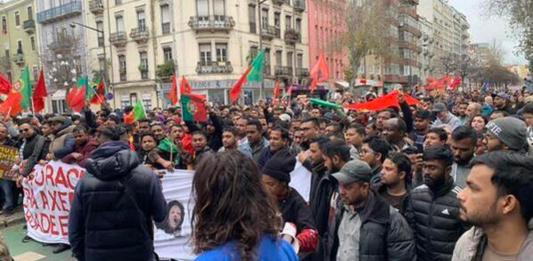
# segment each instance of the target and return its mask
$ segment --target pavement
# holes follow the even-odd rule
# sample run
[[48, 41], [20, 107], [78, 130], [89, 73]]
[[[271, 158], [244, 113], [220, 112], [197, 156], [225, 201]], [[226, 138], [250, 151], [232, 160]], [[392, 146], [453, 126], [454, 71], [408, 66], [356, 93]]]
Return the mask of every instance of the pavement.
[[11, 255], [15, 261], [74, 261], [75, 259], [71, 257], [71, 251], [68, 250], [58, 254], [54, 254], [55, 246], [47, 246], [41, 243], [31, 240], [27, 243], [23, 243], [22, 240], [26, 234], [26, 229], [24, 228], [25, 222], [22, 209], [17, 209], [15, 213], [7, 217], [0, 215], [0, 234], [4, 239], [9, 249]]

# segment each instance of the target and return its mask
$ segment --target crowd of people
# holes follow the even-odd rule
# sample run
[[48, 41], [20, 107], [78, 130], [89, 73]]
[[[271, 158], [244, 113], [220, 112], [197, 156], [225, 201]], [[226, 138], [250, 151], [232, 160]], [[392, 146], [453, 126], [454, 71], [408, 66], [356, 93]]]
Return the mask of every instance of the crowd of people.
[[[81, 165], [88, 174], [78, 183], [69, 219], [69, 237], [73, 255], [80, 260], [112, 260], [118, 256], [125, 260], [154, 260], [152, 221], [161, 222], [165, 218], [167, 205], [158, 180], [166, 174], [165, 170], [184, 169], [195, 170], [192, 190], [194, 199], [192, 243], [199, 260], [359, 260], [363, 261], [386, 260], [458, 261], [477, 260], [530, 260], [533, 255], [533, 150], [533, 95], [523, 90], [515, 92], [413, 94], [421, 103], [409, 106], [401, 92], [398, 98], [399, 106], [376, 111], [359, 111], [317, 106], [304, 95], [274, 102], [261, 101], [251, 106], [229, 105], [214, 106], [207, 104], [208, 120], [203, 123], [182, 120], [179, 108], [152, 109], [146, 117], [131, 124], [124, 124], [124, 117], [132, 108], [114, 111], [105, 107], [95, 114], [87, 107], [79, 114], [51, 115], [24, 115], [16, 118], [2, 117], [0, 127], [0, 144], [20, 148], [20, 158], [12, 170], [19, 173], [19, 180], [2, 180], [2, 215], [10, 215], [19, 204], [21, 178], [30, 178], [33, 166], [52, 160]], [[291, 173], [299, 161], [311, 174], [309, 202], [291, 186]], [[350, 92], [337, 94], [331, 102], [344, 105], [358, 101]], [[367, 95], [364, 99], [373, 100], [376, 95]]]

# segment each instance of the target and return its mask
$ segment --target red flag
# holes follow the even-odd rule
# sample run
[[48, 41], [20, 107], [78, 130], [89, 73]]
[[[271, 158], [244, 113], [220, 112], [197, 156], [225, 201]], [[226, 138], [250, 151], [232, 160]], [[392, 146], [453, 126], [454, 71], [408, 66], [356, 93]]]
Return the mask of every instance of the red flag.
[[124, 119], [124, 123], [127, 125], [132, 125], [135, 121], [134, 113], [133, 110], [129, 112], [130, 113], [125, 114]]
[[251, 66], [249, 67], [248, 67], [244, 74], [241, 77], [235, 84], [232, 88], [230, 92], [230, 94], [231, 102], [233, 103], [237, 102], [241, 94], [243, 85], [246, 83], [247, 79], [247, 77], [252, 68]]
[[329, 79], [329, 68], [324, 57], [324, 54], [320, 54], [318, 61], [312, 69], [310, 73], [312, 80], [310, 87], [311, 92], [315, 91], [318, 83], [326, 81]]
[[190, 84], [187, 79], [183, 76], [182, 79], [180, 87], [180, 95], [188, 94], [192, 93], [192, 88]]
[[1, 74], [0, 75], [0, 93], [9, 94], [12, 88], [12, 85], [6, 77]]
[[[351, 104], [344, 107], [351, 110], [361, 110], [378, 111], [386, 109], [390, 107], [399, 107], [398, 97], [399, 91], [394, 91], [384, 96], [382, 96], [369, 102], [353, 104]], [[411, 96], [404, 94], [404, 98], [406, 102], [410, 105], [415, 105], [420, 103], [419, 101]]]
[[278, 79], [275, 83], [274, 93], [272, 94], [274, 94], [274, 98], [276, 99], [280, 97], [282, 92], [281, 85], [279, 80]]
[[7, 98], [4, 102], [0, 104], [0, 113], [7, 116], [8, 115], [12, 117], [16, 117], [22, 110], [21, 106], [22, 96], [19, 92], [13, 90], [9, 93], [8, 94]]
[[67, 105], [75, 112], [81, 112], [81, 111], [85, 105], [85, 91], [86, 93], [85, 86], [81, 88], [77, 88], [75, 87], [71, 88], [67, 95]]
[[175, 74], [172, 78], [172, 86], [170, 91], [167, 96], [171, 102], [171, 105], [174, 105], [178, 103], [177, 82], [177, 81]]
[[33, 98], [33, 103], [34, 111], [37, 112], [44, 110], [45, 106], [45, 97], [47, 97], [47, 91], [45, 83], [44, 74], [43, 70], [41, 70], [40, 73], [39, 78], [34, 90], [32, 100]]
[[462, 77], [460, 76], [456, 76], [452, 82], [449, 86], [451, 90], [456, 90], [460, 85], [461, 87], [462, 81]]
[[103, 80], [100, 80], [100, 81], [97, 87], [96, 93], [91, 100], [90, 103], [95, 105], [102, 104], [105, 102], [105, 84]]

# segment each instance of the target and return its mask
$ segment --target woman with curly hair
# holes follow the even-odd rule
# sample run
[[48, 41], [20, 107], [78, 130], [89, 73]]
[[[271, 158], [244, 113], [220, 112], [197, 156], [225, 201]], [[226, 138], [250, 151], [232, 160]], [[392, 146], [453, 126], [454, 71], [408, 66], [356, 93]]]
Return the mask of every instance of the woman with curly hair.
[[199, 255], [197, 261], [212, 260], [236, 261], [241, 260], [245, 261], [266, 260], [289, 261], [299, 260], [292, 247], [286, 242], [278, 237], [281, 226], [281, 218], [273, 202], [262, 185], [260, 172], [254, 161], [237, 151], [227, 151], [204, 157], [198, 165], [193, 181], [193, 196], [196, 201], [192, 217], [194, 251]]

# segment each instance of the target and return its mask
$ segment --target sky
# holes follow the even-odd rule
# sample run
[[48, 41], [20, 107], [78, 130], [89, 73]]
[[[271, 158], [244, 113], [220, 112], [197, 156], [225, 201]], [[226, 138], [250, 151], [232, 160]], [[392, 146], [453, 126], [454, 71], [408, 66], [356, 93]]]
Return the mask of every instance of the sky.
[[515, 55], [514, 51], [519, 42], [512, 36], [511, 31], [506, 20], [496, 16], [488, 16], [484, 11], [484, 4], [485, 0], [449, 0], [449, 4], [465, 15], [470, 25], [470, 29], [471, 43], [480, 43], [478, 42], [493, 43], [495, 40], [497, 44], [500, 44], [505, 54], [505, 64], [526, 64], [525, 58], [521, 55], [519, 56]]

